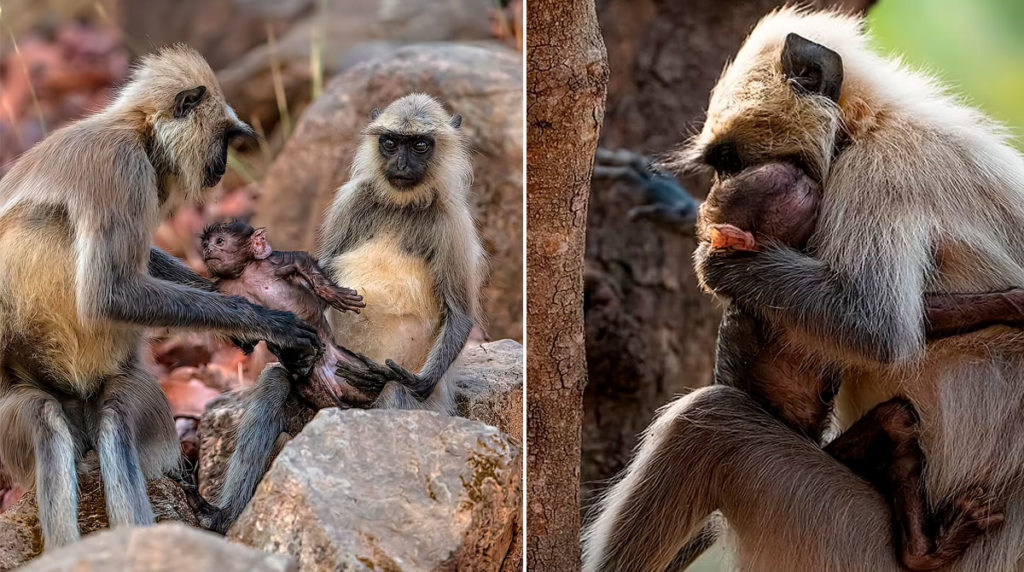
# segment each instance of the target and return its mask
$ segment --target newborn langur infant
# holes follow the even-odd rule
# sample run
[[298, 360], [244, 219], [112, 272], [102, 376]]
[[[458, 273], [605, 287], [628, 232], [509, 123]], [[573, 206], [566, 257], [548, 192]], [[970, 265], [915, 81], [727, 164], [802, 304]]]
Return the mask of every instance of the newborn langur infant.
[[[930, 514], [922, 480], [924, 456], [920, 446], [917, 413], [908, 401], [898, 398], [882, 403], [826, 446], [825, 450], [875, 486], [891, 504], [898, 534], [897, 542], [904, 565], [913, 570], [931, 570], [952, 562], [984, 531], [1001, 523], [1004, 515], [992, 507], [984, 491], [972, 491], [948, 507], [940, 507], [937, 514]], [[817, 442], [824, 433], [842, 376], [832, 365], [812, 363], [780, 334], [780, 330], [744, 311], [733, 301], [724, 313], [719, 332], [714, 382], [741, 388], [787, 425]], [[769, 163], [747, 169], [716, 184], [700, 210], [697, 235], [714, 249], [753, 251], [773, 242], [803, 249], [814, 230], [822, 196], [819, 184], [807, 176], [801, 168], [787, 163]], [[929, 331], [955, 332], [962, 323], [945, 324], [941, 313], [929, 312]], [[941, 297], [928, 300], [942, 307]]]
[[786, 163], [768, 163], [747, 170], [721, 182], [700, 207], [701, 215], [698, 225], [698, 236], [706, 236], [712, 248], [728, 248], [736, 250], [756, 250], [759, 246], [755, 234], [762, 241], [771, 240], [801, 249], [814, 231], [821, 198], [820, 186], [796, 166]]
[[374, 400], [335, 375], [337, 363], [351, 356], [345, 349], [330, 342], [332, 335], [324, 313], [327, 305], [342, 312], [349, 311], [357, 313], [366, 305], [355, 290], [336, 286], [327, 276], [311, 256], [304, 252], [288, 252], [274, 251], [267, 240], [265, 231], [241, 222], [223, 222], [212, 225], [205, 230], [201, 239], [204, 261], [220, 292], [240, 296], [269, 308], [290, 311], [313, 326], [327, 347], [310, 370], [308, 363], [296, 363], [278, 347], [269, 344], [271, 351], [280, 358], [286, 368], [308, 379], [296, 384], [295, 391], [316, 408], [339, 406], [369, 406]]

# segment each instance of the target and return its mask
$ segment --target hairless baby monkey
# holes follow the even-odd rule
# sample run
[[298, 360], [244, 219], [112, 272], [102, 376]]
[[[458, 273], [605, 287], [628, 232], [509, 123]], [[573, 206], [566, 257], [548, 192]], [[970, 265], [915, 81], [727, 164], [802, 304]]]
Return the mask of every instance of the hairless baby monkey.
[[355, 290], [339, 287], [330, 280], [310, 255], [304, 252], [277, 252], [270, 247], [264, 229], [254, 229], [243, 222], [225, 222], [212, 225], [205, 230], [201, 240], [205, 263], [220, 292], [240, 296], [274, 309], [288, 310], [312, 325], [326, 345], [325, 352], [315, 356], [315, 363], [268, 343], [269, 348], [281, 360], [281, 364], [267, 367], [246, 399], [246, 407], [238, 427], [236, 442], [216, 506], [209, 503], [193, 490], [188, 491], [201, 525], [221, 534], [231, 525], [251, 499], [271, 460], [274, 444], [285, 425], [284, 407], [288, 395], [293, 392], [317, 409], [328, 407], [369, 407], [374, 400], [335, 374], [338, 362], [354, 358], [353, 354], [331, 342], [333, 338], [324, 313], [328, 305], [342, 311], [358, 312], [366, 306]]
[[294, 363], [276, 347], [270, 347], [287, 368], [300, 375], [309, 374], [309, 382], [297, 384], [296, 389], [302, 397], [318, 408], [342, 405], [368, 405], [373, 401], [334, 374], [337, 361], [346, 357], [347, 351], [330, 342], [332, 336], [324, 314], [327, 304], [341, 311], [359, 312], [365, 305], [357, 291], [335, 285], [308, 253], [273, 251], [263, 229], [255, 229], [244, 223], [235, 221], [214, 224], [206, 228], [201, 239], [204, 261], [220, 292], [240, 296], [270, 308], [291, 311], [313, 326], [328, 346], [310, 372], [308, 364]]
[[[950, 507], [942, 507], [937, 515], [930, 515], [921, 479], [925, 455], [920, 448], [917, 414], [909, 401], [899, 398], [882, 403], [825, 447], [827, 451], [877, 487], [892, 505], [903, 564], [912, 570], [930, 570], [949, 564], [980, 534], [1003, 521], [1003, 514], [992, 506], [984, 491], [972, 491]], [[774, 325], [745, 313], [734, 300], [726, 310], [720, 327], [715, 372], [716, 383], [742, 388], [790, 427], [816, 441], [822, 438], [841, 378], [839, 371], [829, 363], [808, 363], [808, 357], [794, 348]], [[820, 186], [799, 167], [786, 163], [769, 163], [747, 169], [716, 184], [699, 213], [697, 235], [714, 249], [754, 251], [770, 241], [803, 249], [814, 230], [822, 195]], [[970, 295], [932, 295], [927, 300], [928, 334], [933, 338], [978, 328], [1005, 318], [1008, 313], [1024, 317], [1019, 292]]]

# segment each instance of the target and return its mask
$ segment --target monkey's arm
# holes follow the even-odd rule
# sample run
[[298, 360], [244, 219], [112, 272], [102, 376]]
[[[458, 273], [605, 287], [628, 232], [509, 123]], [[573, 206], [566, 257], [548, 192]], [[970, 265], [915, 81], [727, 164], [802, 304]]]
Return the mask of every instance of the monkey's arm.
[[342, 312], [349, 311], [359, 313], [360, 308], [366, 308], [362, 297], [354, 289], [340, 287], [330, 280], [316, 262], [307, 252], [281, 252], [275, 251], [271, 256], [271, 260], [275, 266], [275, 274], [279, 277], [288, 277], [296, 274], [302, 277], [313, 292], [322, 300]]
[[[262, 339], [287, 347], [293, 347], [312, 357], [323, 349], [314, 329], [291, 313], [273, 310], [255, 305], [239, 297], [231, 297], [153, 278], [146, 270], [151, 254], [150, 221], [155, 221], [158, 210], [155, 176], [147, 158], [141, 150], [126, 148], [115, 154], [113, 168], [102, 172], [117, 174], [91, 183], [108, 194], [104, 199], [75, 205], [76, 229], [74, 251], [76, 255], [76, 286], [79, 316], [83, 319], [108, 319], [152, 327], [176, 327], [218, 330], [242, 340]], [[132, 183], [137, 181], [150, 181], [149, 186]]]
[[707, 244], [700, 244], [696, 254], [698, 273], [706, 287], [763, 316], [797, 326], [836, 350], [840, 359], [850, 352], [881, 363], [893, 363], [910, 357], [924, 348], [923, 271], [907, 261], [892, 260], [876, 253], [864, 260], [857, 274], [831, 267], [822, 261], [786, 246], [776, 246], [756, 252], [710, 250]]
[[211, 292], [216, 291], [216, 284], [194, 272], [179, 260], [156, 247], [152, 247], [150, 251], [149, 270], [150, 275], [159, 279]]
[[930, 340], [972, 332], [995, 324], [1018, 325], [1024, 324], [1024, 289], [1012, 289], [1002, 292], [971, 294], [929, 294], [925, 296], [927, 336]]

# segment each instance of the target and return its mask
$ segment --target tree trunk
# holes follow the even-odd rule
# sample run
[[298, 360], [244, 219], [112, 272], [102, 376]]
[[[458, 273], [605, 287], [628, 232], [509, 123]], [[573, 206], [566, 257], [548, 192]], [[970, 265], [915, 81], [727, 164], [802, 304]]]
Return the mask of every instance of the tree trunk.
[[[588, 505], [596, 491], [623, 468], [636, 445], [639, 433], [651, 422], [655, 410], [682, 392], [711, 382], [719, 312], [697, 286], [690, 258], [696, 242], [673, 230], [625, 217], [630, 208], [643, 204], [642, 192], [629, 184], [600, 182], [594, 184], [588, 219], [586, 274], [586, 338], [589, 381], [585, 396], [582, 474], [584, 507]], [[710, 91], [725, 65], [760, 18], [784, 2], [774, 0], [599, 0], [598, 9], [612, 73], [601, 147], [624, 148], [654, 156], [664, 155], [700, 127]], [[682, 182], [695, 197], [705, 197], [709, 181], [693, 178]], [[847, 0], [819, 5], [839, 5], [847, 10], [865, 9], [872, 0]]]
[[527, 10], [528, 42], [527, 48], [528, 194], [527, 288], [530, 294], [528, 331], [528, 509], [527, 558], [530, 568], [550, 571], [577, 570], [580, 564], [579, 519], [580, 434], [583, 390], [586, 383], [583, 325], [583, 259], [590, 178], [603, 114], [608, 72], [605, 49], [600, 34], [593, 0], [531, 0]]

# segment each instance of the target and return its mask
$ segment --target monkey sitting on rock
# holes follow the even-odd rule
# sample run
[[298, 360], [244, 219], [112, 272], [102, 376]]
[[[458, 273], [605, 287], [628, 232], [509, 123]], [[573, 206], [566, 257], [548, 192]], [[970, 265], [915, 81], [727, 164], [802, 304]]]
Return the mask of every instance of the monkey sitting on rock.
[[[342, 305], [329, 303], [334, 292], [313, 260], [296, 261], [298, 273], [314, 290], [297, 296], [291, 283], [267, 284], [269, 275], [293, 273], [289, 265], [274, 260], [300, 256], [296, 253], [272, 253], [258, 230], [243, 241], [248, 232], [209, 234], [205, 246], [215, 258], [210, 241], [220, 237], [233, 249], [247, 249], [267, 258], [257, 263], [239, 262], [246, 266], [232, 286], [222, 280], [218, 285], [248, 297], [253, 295], [272, 308], [285, 307], [310, 320], [322, 337], [350, 346], [354, 352], [329, 343], [327, 358], [316, 363], [313, 382], [302, 379], [301, 364], [288, 364], [288, 355], [280, 356], [284, 365], [269, 366], [260, 376], [247, 402], [217, 508], [198, 498], [200, 524], [223, 533], [246, 507], [273, 457], [274, 444], [285, 425], [284, 404], [293, 387], [301, 394], [315, 392], [324, 403], [323, 393], [333, 393], [351, 405], [379, 408], [426, 409], [449, 414], [454, 412], [453, 377], [447, 374], [478, 319], [480, 281], [485, 271], [483, 253], [467, 197], [473, 173], [460, 115], [449, 115], [438, 101], [424, 94], [410, 94], [373, 113], [353, 163], [351, 180], [339, 189], [325, 221], [319, 261], [334, 282], [355, 285], [366, 301], [364, 312], [348, 312], [365, 305], [347, 294]], [[313, 293], [329, 302], [326, 307], [314, 299]], [[213, 273], [224, 272], [214, 259]]]
[[[263, 229], [255, 229], [241, 221], [215, 223], [205, 229], [201, 239], [204, 262], [221, 293], [240, 296], [265, 307], [292, 312], [313, 326], [322, 340], [332, 340], [331, 331], [324, 314], [327, 304], [341, 312], [359, 313], [366, 305], [355, 290], [340, 287], [333, 283], [308, 253], [273, 251]], [[325, 343], [325, 350], [310, 370], [307, 364], [289, 363], [288, 355], [282, 355], [281, 348], [271, 345], [271, 349], [293, 373], [305, 377], [308, 373], [309, 382], [297, 384], [296, 389], [302, 397], [317, 409], [334, 406], [369, 406], [373, 400], [334, 374], [338, 360], [352, 359], [352, 353], [332, 343]]]
[[[980, 535], [1003, 522], [1003, 514], [982, 489], [972, 490], [953, 504], [931, 514], [921, 479], [925, 459], [919, 441], [918, 415], [909, 401], [899, 397], [880, 404], [825, 447], [826, 451], [877, 487], [891, 505], [898, 532], [897, 544], [904, 566], [912, 570], [932, 570], [949, 564]], [[841, 380], [840, 371], [828, 365], [812, 363], [770, 325], [731, 303], [724, 313], [719, 332], [714, 383], [741, 388], [790, 427], [818, 442], [824, 434]], [[755, 251], [770, 242], [803, 249], [814, 231], [822, 195], [820, 185], [795, 164], [775, 162], [748, 168], [733, 176], [721, 179], [698, 210], [697, 237], [715, 250]], [[952, 322], [933, 315], [927, 326], [943, 331], [955, 331], [963, 321], [959, 316]]]

